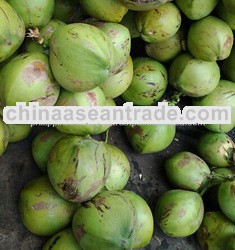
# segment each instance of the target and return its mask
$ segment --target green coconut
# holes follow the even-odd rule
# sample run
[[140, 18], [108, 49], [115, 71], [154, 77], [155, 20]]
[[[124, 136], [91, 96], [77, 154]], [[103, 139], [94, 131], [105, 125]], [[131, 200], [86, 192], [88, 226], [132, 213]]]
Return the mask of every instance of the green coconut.
[[54, 8], [54, 0], [42, 0], [38, 1], [28, 0], [23, 0], [19, 1], [15, 0], [7, 0], [7, 1], [19, 14], [22, 18], [25, 24], [26, 28], [33, 27], [39, 27], [44, 25], [48, 23], [50, 20], [53, 14]]
[[160, 6], [155, 9], [147, 11], [143, 11], [137, 12], [135, 16], [136, 24], [138, 29], [141, 34], [141, 37], [144, 41], [149, 42], [161, 42], [165, 41], [176, 33], [180, 27], [181, 23], [181, 15], [179, 9], [172, 3], [167, 3], [165, 4]]
[[188, 34], [188, 38], [187, 42], [188, 48], [192, 55], [197, 58], [205, 61], [209, 61], [213, 62], [214, 61], [226, 59], [230, 55], [234, 40], [232, 31], [228, 24], [222, 20], [213, 16], [209, 15], [205, 17], [192, 23], [189, 30]]
[[[98, 28], [92, 25], [83, 23], [73, 23], [61, 27], [52, 34], [50, 41], [50, 64], [54, 75], [59, 84], [64, 88], [72, 92], [81, 92], [91, 90], [106, 80], [115, 64], [114, 60], [115, 50], [111, 40], [105, 33]], [[64, 49], [66, 45], [66, 50]]]
[[21, 17], [6, 1], [2, 0], [0, 0], [0, 10], [1, 8], [0, 17], [0, 24], [1, 22], [0, 31], [0, 62], [2, 62], [11, 56], [20, 46], [23, 42], [25, 35], [25, 26], [23, 21]]
[[216, 62], [209, 62], [194, 58], [190, 53], [183, 53], [175, 58], [171, 64], [169, 70], [169, 83], [181, 93], [184, 95], [192, 97], [198, 97], [207, 95], [213, 91], [219, 83], [220, 79], [220, 68]]

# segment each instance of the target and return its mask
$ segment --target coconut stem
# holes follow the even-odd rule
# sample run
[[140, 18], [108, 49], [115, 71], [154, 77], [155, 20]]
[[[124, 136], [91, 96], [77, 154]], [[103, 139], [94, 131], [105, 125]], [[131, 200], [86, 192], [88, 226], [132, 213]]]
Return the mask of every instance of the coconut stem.
[[171, 106], [176, 106], [180, 101], [180, 97], [181, 99], [182, 93], [180, 92], [176, 91], [173, 93], [174, 94], [170, 96], [168, 100], [167, 99], [163, 101], [169, 102], [168, 103], [168, 105]]
[[207, 177], [208, 179], [205, 183], [205, 185], [203, 185], [200, 192], [198, 193], [202, 196], [206, 191], [207, 190], [211, 187], [218, 185], [227, 180], [229, 181], [233, 181], [235, 178], [235, 174], [230, 174], [226, 176], [216, 173], [212, 171]]
[[108, 143], [109, 131], [109, 129], [108, 129], [105, 134], [105, 143]]

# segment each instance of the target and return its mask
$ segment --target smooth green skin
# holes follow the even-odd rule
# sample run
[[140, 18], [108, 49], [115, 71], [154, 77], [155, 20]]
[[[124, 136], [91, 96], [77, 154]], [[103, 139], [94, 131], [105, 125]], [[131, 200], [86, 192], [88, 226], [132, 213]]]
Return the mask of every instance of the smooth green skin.
[[[87, 125], [85, 124], [78, 124], [76, 125], [59, 125], [55, 126], [57, 130], [58, 129], [61, 132], [69, 134], [73, 134], [82, 136], [89, 135], [97, 135], [102, 133], [109, 129], [112, 125], [102, 124]], [[113, 99], [106, 99], [106, 104], [103, 106], [116, 106], [116, 105]]]
[[47, 166], [48, 175], [51, 182], [56, 191], [65, 199], [74, 202], [84, 202], [94, 197], [104, 186], [105, 182], [110, 170], [110, 160], [106, 150], [103, 144], [93, 139], [80, 137], [72, 135], [67, 135], [58, 140], [54, 145], [51, 150]]
[[231, 124], [213, 124], [205, 125], [206, 128], [214, 132], [228, 132], [234, 128], [235, 126], [235, 83], [233, 82], [224, 80], [220, 80], [219, 84], [217, 86], [214, 91], [211, 92], [211, 93], [204, 97], [196, 98], [193, 99], [193, 105], [196, 106], [230, 106], [232, 107], [232, 111]]
[[[73, 93], [63, 89], [62, 90], [58, 99], [56, 106], [104, 106], [109, 105], [114, 106], [115, 106], [115, 103], [111, 101], [108, 105], [107, 105], [107, 100], [106, 99], [102, 90], [98, 87], [95, 88], [89, 91], [83, 92], [77, 92]], [[81, 135], [91, 135], [98, 134], [102, 133], [108, 129], [111, 125], [96, 124], [92, 125], [82, 124], [76, 124], [74, 125], [59, 125], [55, 126], [58, 130], [64, 133], [70, 134]], [[83, 120], [85, 117], [82, 115], [78, 115], [78, 120]]]
[[145, 46], [145, 50], [147, 55], [151, 58], [163, 63], [166, 62], [170, 62], [184, 50], [183, 45], [185, 38], [185, 34], [184, 30], [180, 28], [176, 33], [176, 34], [172, 36], [165, 41], [156, 43], [146, 43]]
[[[188, 38], [187, 42], [188, 48], [192, 55], [198, 59], [206, 61], [214, 62], [214, 61], [226, 59], [230, 55], [234, 40], [232, 31], [228, 24], [222, 20], [216, 17], [210, 15], [206, 17], [196, 21], [191, 24], [188, 34]], [[197, 38], [200, 37], [200, 39]]]
[[141, 34], [141, 37], [144, 41], [149, 42], [161, 42], [165, 41], [176, 33], [180, 27], [181, 23], [181, 15], [179, 9], [172, 3], [167, 3], [165, 4], [160, 6], [153, 10], [137, 12], [135, 16], [135, 18], [136, 24], [138, 29]]
[[126, 185], [129, 179], [130, 175], [130, 164], [128, 159], [124, 152], [116, 146], [108, 144], [109, 143], [104, 143], [104, 145], [110, 158], [110, 171], [109, 175], [106, 180], [105, 185], [106, 189], [108, 190], [115, 191], [122, 190]]
[[31, 132], [32, 130], [32, 128], [30, 124], [8, 124], [9, 134], [9, 142], [18, 142], [23, 140], [27, 138]]
[[22, 1], [14, 0], [7, 0], [7, 1], [19, 14], [22, 18], [25, 24], [26, 29], [27, 28], [32, 27], [40, 27], [48, 23], [51, 18], [53, 14], [54, 8], [54, 0], [42, 0], [38, 1], [30, 0], [20, 0]]
[[18, 102], [26, 102], [27, 104], [30, 102], [38, 102], [42, 106], [51, 106], [55, 104], [60, 92], [60, 87], [55, 81], [51, 72], [48, 59], [46, 55], [36, 52], [31, 53], [23, 53], [17, 56], [3, 67], [1, 71], [1, 80], [0, 84], [2, 105], [7, 106], [14, 106]]
[[235, 248], [235, 235], [233, 236], [232, 236], [228, 239], [227, 243], [226, 248], [225, 250], [234, 250]]
[[177, 6], [189, 19], [194, 20], [198, 20], [205, 17], [210, 14], [217, 4], [219, 0], [206, 0], [208, 1], [202, 0], [196, 0], [198, 1], [190, 0], [175, 0], [175, 2]]
[[226, 245], [229, 238], [233, 236], [235, 233], [235, 224], [233, 223], [229, 220], [219, 211], [214, 211], [212, 212], [206, 212], [204, 216], [204, 218], [201, 225], [196, 234], [199, 243], [202, 249], [215, 250], [219, 250], [226, 249]]
[[19, 55], [20, 54], [20, 50], [16, 50], [12, 55], [2, 62], [0, 64], [0, 71], [1, 69], [4, 65], [5, 65], [15, 57]]
[[114, 63], [115, 50], [111, 40], [105, 33], [95, 26], [83, 23], [75, 23], [67, 25], [58, 28], [52, 35], [50, 41], [50, 64], [54, 75], [59, 84], [64, 88], [72, 92], [79, 92], [91, 90], [106, 80], [115, 62]]
[[176, 129], [175, 125], [162, 125], [158, 124], [156, 125], [140, 125], [130, 126], [132, 125], [125, 126], [125, 132], [126, 136], [132, 147], [135, 151], [141, 154], [160, 152], [169, 146], [173, 140], [175, 135]]
[[140, 33], [137, 28], [135, 21], [135, 14], [136, 12], [129, 9], [127, 13], [125, 14], [120, 23], [121, 24], [128, 28], [131, 36], [131, 38], [135, 38], [140, 37]]
[[57, 193], [53, 188], [47, 176], [38, 177], [31, 181], [21, 190], [19, 200], [19, 210], [22, 222], [29, 231], [37, 235], [42, 236], [50, 236], [60, 231], [69, 225], [78, 206], [77, 204], [72, 203], [65, 200], [60, 196]]
[[144, 199], [135, 193], [131, 191], [123, 190], [122, 193], [123, 194], [130, 200], [136, 210], [137, 217], [137, 221], [138, 221], [137, 225], [135, 228], [135, 236], [134, 249], [139, 249], [144, 247], [148, 245], [153, 235], [154, 227], [154, 220], [152, 212], [150, 208]]
[[209, 164], [216, 167], [228, 167], [233, 165], [233, 155], [235, 152], [235, 145], [232, 139], [227, 134], [223, 133], [205, 132], [199, 139], [197, 146], [198, 151], [202, 158]]
[[221, 70], [224, 75], [225, 76], [227, 80], [234, 82], [235, 82], [235, 47], [234, 47], [231, 52], [230, 56], [227, 59], [223, 60]]
[[91, 200], [82, 205], [76, 212], [73, 219], [72, 226], [74, 234], [82, 249], [90, 250], [94, 249], [101, 250], [106, 250], [133, 249], [135, 238], [135, 229], [138, 225], [136, 209], [129, 198], [126, 195], [119, 191], [104, 191]]
[[169, 74], [169, 83], [184, 95], [192, 97], [199, 97], [207, 95], [213, 91], [219, 83], [220, 79], [220, 68], [216, 62], [209, 62], [194, 58], [191, 54], [187, 53], [183, 53], [175, 58], [173, 62], [171, 63], [168, 74]]
[[66, 23], [70, 23], [72, 22], [75, 15], [83, 14], [81, 9], [77, 0], [68, 0], [70, 1], [64, 0], [55, 0], [55, 4], [54, 9], [53, 16], [52, 18], [60, 20]]
[[50, 152], [55, 143], [61, 138], [65, 135], [54, 128], [50, 127], [45, 129], [41, 131], [36, 135], [32, 141], [31, 146], [31, 150], [33, 158], [40, 170], [45, 173], [47, 172], [47, 163], [49, 158]]
[[2, 62], [8, 58], [19, 48], [23, 41], [25, 36], [25, 27], [24, 23], [22, 19], [16, 12], [6, 1], [2, 0], [0, 0], [0, 20], [1, 24], [0, 29], [0, 62]]
[[233, 14], [235, 14], [235, 2], [232, 0], [222, 0], [223, 2], [223, 3], [228, 10]]
[[68, 228], [56, 234], [49, 239], [43, 247], [42, 250], [66, 250], [64, 249], [73, 250], [82, 250], [73, 234], [73, 232], [71, 228]]
[[220, 184], [218, 195], [218, 199], [219, 205], [224, 215], [233, 222], [235, 223], [235, 180], [228, 180]]
[[112, 22], [120, 22], [128, 10], [126, 7], [121, 4], [119, 0], [98, 0], [100, 1], [94, 0], [81, 0], [79, 1], [83, 9], [91, 16], [103, 21]]
[[157, 223], [160, 227], [164, 233], [172, 237], [186, 237], [191, 235], [197, 231], [203, 219], [204, 212], [204, 208], [203, 201], [201, 197], [198, 193], [192, 191], [188, 191], [177, 189], [172, 189], [174, 190], [167, 191], [161, 195], [157, 201], [156, 206], [154, 212], [154, 216]]
[[36, 52], [42, 53], [48, 56], [49, 54], [49, 49], [44, 47], [35, 40], [29, 39], [31, 38], [26, 38], [23, 43], [21, 48], [21, 52], [33, 53]]
[[44, 39], [43, 40], [43, 45], [47, 47], [48, 45], [49, 47], [49, 41], [53, 32], [57, 29], [62, 26], [63, 26], [67, 25], [63, 22], [59, 20], [55, 19], [51, 19], [47, 24], [40, 29], [40, 38]]
[[120, 0], [121, 3], [129, 9], [131, 10], [138, 11], [146, 11], [155, 9], [160, 6], [172, 0], [148, 0], [144, 1], [134, 0]]
[[204, 187], [208, 180], [208, 176], [210, 175], [210, 170], [206, 162], [196, 155], [190, 152], [185, 151], [181, 151], [175, 154], [174, 154], [168, 158], [165, 162], [165, 168], [168, 179], [173, 186], [177, 188], [198, 192], [200, 192]]
[[233, 31], [235, 31], [235, 10], [234, 13], [231, 13], [225, 6], [222, 1], [219, 1], [218, 5], [216, 7], [215, 12], [218, 17], [227, 23], [228, 23], [228, 24]]
[[4, 123], [2, 118], [0, 115], [0, 156], [4, 154], [3, 153], [6, 151], [9, 141], [9, 130], [8, 125]]
[[108, 98], [115, 98], [119, 96], [126, 91], [129, 86], [130, 86], [133, 76], [133, 62], [131, 57], [129, 55], [128, 60], [126, 66], [118, 73], [114, 75], [110, 75], [106, 80], [105, 82], [100, 85], [100, 87], [103, 91], [103, 92], [107, 99]]
[[129, 30], [126, 27], [119, 23], [105, 22], [96, 22], [92, 23], [101, 30], [106, 33], [111, 40], [115, 49], [115, 64], [112, 70], [111, 74], [116, 74], [123, 70], [124, 68], [127, 64], [128, 57], [130, 56], [131, 42], [131, 38]]
[[168, 82], [167, 75], [167, 71], [165, 66], [155, 60], [151, 59], [147, 57], [138, 57], [133, 59], [133, 69], [134, 67], [133, 77], [131, 83], [125, 92], [121, 95], [124, 100], [128, 102], [132, 102], [137, 105], [152, 105], [162, 97], [167, 87]]

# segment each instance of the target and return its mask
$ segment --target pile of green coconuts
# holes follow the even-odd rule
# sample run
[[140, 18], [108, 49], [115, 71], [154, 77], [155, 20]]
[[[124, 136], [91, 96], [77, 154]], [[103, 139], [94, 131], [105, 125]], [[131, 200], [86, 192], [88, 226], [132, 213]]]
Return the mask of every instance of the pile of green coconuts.
[[[21, 190], [19, 200], [19, 210], [22, 222], [28, 230], [37, 235], [50, 237], [43, 249], [62, 250], [95, 250], [138, 249], [146, 247], [153, 236], [154, 225], [157, 224], [166, 235], [173, 237], [185, 237], [195, 234], [202, 249], [219, 250], [231, 250], [235, 248], [235, 145], [231, 135], [235, 131], [235, 49], [233, 32], [235, 28], [235, 0], [145, 0], [42, 0], [38, 1], [22, 0], [0, 0], [0, 115], [2, 115], [4, 106], [13, 106], [18, 102], [38, 102], [42, 106], [114, 106], [118, 103], [131, 102], [135, 105], [144, 106], [156, 105], [165, 98], [174, 106], [185, 99], [195, 106], [232, 106], [231, 124], [204, 124], [204, 132], [197, 142], [197, 152], [181, 151], [170, 156], [165, 162], [165, 173], [173, 189], [161, 194], [152, 210], [144, 199], [132, 191], [124, 190], [130, 176], [131, 166], [125, 153], [117, 147], [108, 143], [108, 131], [111, 125], [58, 125], [44, 129], [35, 136], [31, 145], [33, 159], [44, 175], [32, 180]], [[124, 127], [123, 131], [134, 151], [143, 154], [157, 153], [167, 148], [175, 138], [176, 125], [129, 125]], [[28, 137], [32, 129], [31, 125], [6, 125], [0, 116], [0, 156], [6, 151], [8, 144], [21, 141]], [[203, 199], [205, 193], [216, 192], [218, 211], [205, 211]], [[107, 132], [107, 137], [105, 141], [96, 140], [93, 136]]]

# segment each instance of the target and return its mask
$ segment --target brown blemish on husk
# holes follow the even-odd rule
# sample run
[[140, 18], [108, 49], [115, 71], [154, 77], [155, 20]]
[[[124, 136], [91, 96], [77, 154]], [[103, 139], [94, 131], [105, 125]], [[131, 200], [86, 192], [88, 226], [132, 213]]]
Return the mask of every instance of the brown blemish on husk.
[[75, 230], [76, 239], [79, 241], [86, 233], [85, 229], [84, 228], [84, 224], [80, 225], [78, 225], [76, 231]]
[[32, 209], [35, 210], [43, 210], [48, 208], [48, 204], [45, 202], [41, 202], [37, 203], [33, 205], [32, 204]]
[[232, 196], [235, 196], [235, 185], [231, 185], [230, 189], [231, 191]]
[[186, 213], [185, 209], [181, 208], [178, 212], [178, 216], [181, 217], [183, 217]]
[[29, 66], [25, 68], [22, 74], [22, 77], [24, 81], [27, 85], [29, 85], [35, 82], [40, 81], [46, 81], [48, 78], [47, 71], [45, 66], [42, 62], [38, 61], [33, 61]]
[[177, 166], [181, 168], [188, 164], [191, 160], [192, 160], [190, 156], [187, 155], [186, 154], [182, 160], [178, 162]]
[[105, 204], [105, 198], [101, 197], [97, 197], [97, 198], [92, 200], [91, 202], [93, 203], [97, 210], [102, 211], [100, 212], [104, 212], [103, 208], [102, 210], [102, 205], [104, 209], [110, 209], [110, 207]]
[[89, 91], [86, 93], [90, 106], [97, 106], [97, 100], [96, 95], [93, 91]]
[[142, 128], [138, 126], [135, 126], [127, 129], [129, 130], [126, 132], [128, 132], [128, 136], [129, 136], [131, 140], [132, 138], [135, 134], [136, 134], [140, 136], [141, 138], [143, 135], [143, 129]]

